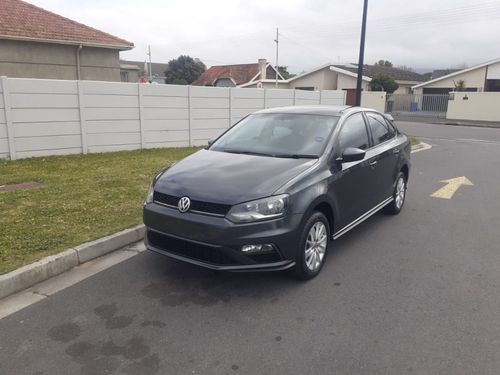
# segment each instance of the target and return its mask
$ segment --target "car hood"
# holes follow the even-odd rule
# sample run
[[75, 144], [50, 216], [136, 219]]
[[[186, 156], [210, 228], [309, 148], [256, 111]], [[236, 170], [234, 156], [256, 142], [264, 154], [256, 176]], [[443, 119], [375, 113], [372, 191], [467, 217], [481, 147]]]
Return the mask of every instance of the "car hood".
[[162, 175], [155, 185], [155, 190], [167, 194], [179, 197], [187, 196], [195, 200], [232, 205], [272, 195], [277, 189], [294, 177], [316, 163], [319, 159], [301, 159], [283, 158], [238, 154], [207, 150], [201, 150], [174, 164]]

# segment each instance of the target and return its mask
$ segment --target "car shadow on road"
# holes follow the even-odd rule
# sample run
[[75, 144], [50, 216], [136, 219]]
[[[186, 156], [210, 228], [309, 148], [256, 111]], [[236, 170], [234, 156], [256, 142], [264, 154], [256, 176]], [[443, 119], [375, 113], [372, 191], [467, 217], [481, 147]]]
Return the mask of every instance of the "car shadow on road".
[[379, 228], [388, 217], [384, 215], [375, 215], [375, 217], [366, 221], [331, 244], [323, 273], [308, 283], [302, 282], [296, 279], [287, 271], [277, 272], [253, 272], [235, 273], [215, 271], [177, 261], [154, 253], [148, 253], [146, 266], [151, 274], [151, 282], [141, 290], [142, 295], [148, 298], [158, 300], [163, 306], [175, 306], [189, 304], [207, 306], [216, 304], [220, 302], [226, 303], [236, 298], [264, 299], [270, 301], [274, 301], [281, 295], [303, 288], [306, 284], [324, 282], [328, 278], [328, 270], [337, 257], [348, 251], [355, 251], [360, 238], [368, 236]]

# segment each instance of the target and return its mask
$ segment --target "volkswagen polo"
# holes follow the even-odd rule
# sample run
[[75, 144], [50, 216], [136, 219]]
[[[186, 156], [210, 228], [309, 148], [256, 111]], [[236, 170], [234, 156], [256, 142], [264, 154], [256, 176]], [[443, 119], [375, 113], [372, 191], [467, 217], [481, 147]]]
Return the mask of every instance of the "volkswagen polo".
[[234, 271], [274, 271], [290, 269], [301, 279], [309, 279], [321, 272], [331, 242], [380, 210], [397, 215], [404, 205], [410, 168], [410, 143], [408, 137], [399, 131], [390, 118], [372, 109], [342, 106], [295, 106], [262, 110], [246, 117], [230, 128], [205, 148], [164, 169], [154, 178], [144, 205], [145, 243], [148, 249], [175, 259], [217, 270]]

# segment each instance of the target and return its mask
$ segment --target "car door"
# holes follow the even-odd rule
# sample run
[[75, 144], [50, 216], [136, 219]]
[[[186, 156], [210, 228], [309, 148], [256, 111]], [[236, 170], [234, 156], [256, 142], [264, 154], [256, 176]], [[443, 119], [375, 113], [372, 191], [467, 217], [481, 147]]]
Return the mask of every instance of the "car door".
[[372, 144], [372, 148], [366, 152], [372, 158], [375, 163], [374, 168], [374, 180], [377, 199], [377, 204], [387, 199], [392, 195], [395, 176], [395, 170], [397, 166], [400, 150], [394, 128], [388, 123], [382, 115], [376, 112], [367, 111], [365, 114], [367, 118]]
[[[370, 164], [371, 160], [366, 158], [362, 160], [353, 162], [346, 162], [332, 161], [332, 176], [330, 181], [329, 190], [331, 197], [336, 203], [338, 210], [338, 216], [336, 220], [336, 232], [347, 226], [373, 207], [373, 181], [374, 175], [373, 168]], [[343, 123], [334, 146], [333, 158], [338, 159], [346, 148], [351, 147], [367, 150], [371, 145], [367, 126], [363, 113], [359, 112], [348, 117]]]

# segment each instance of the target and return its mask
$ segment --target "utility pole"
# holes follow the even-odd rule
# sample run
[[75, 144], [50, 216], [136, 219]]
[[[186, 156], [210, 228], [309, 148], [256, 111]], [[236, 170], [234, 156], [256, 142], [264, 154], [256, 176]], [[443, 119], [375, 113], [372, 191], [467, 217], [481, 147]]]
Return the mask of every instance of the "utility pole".
[[148, 45], [148, 51], [147, 55], [149, 56], [149, 80], [151, 84], [152, 82], [152, 67], [151, 50], [150, 45]]
[[278, 59], [279, 41], [279, 30], [280, 29], [276, 28], [276, 38], [274, 41], [276, 44], [276, 64], [275, 66], [276, 70], [275, 75], [276, 79], [275, 80], [275, 85], [277, 89], [278, 87]]
[[365, 39], [366, 29], [366, 24], [367, 14], [368, 0], [364, 0], [363, 14], [362, 21], [361, 36], [359, 56], [358, 65], [357, 77], [356, 96], [356, 106], [361, 106], [361, 94], [363, 70], [364, 60]]

